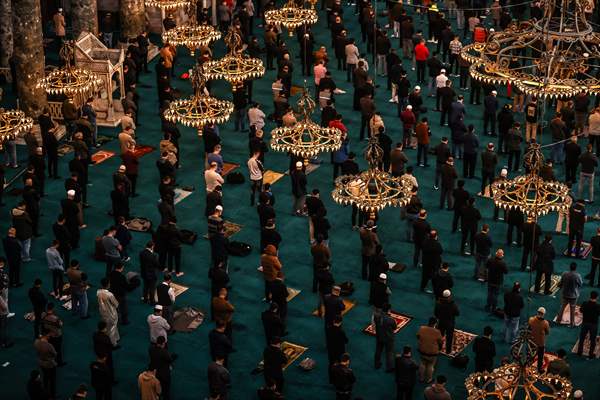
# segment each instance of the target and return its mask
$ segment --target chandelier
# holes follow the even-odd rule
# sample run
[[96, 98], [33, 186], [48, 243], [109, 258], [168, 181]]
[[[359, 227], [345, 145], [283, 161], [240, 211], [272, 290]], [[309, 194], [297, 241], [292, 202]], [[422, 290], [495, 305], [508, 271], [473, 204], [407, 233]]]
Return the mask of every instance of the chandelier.
[[194, 90], [194, 94], [191, 98], [173, 101], [163, 115], [169, 121], [179, 123], [185, 126], [193, 127], [198, 130], [198, 135], [201, 136], [203, 127], [208, 124], [220, 124], [228, 121], [230, 115], [233, 111], [234, 106], [232, 102], [216, 99], [205, 92], [205, 78], [201, 71], [201, 67], [197, 65], [192, 73], [191, 79]]
[[78, 68], [72, 65], [74, 53], [74, 44], [71, 40], [64, 43], [60, 51], [60, 58], [64, 60], [65, 65], [48, 73], [45, 77], [40, 79], [37, 83], [37, 87], [45, 90], [48, 95], [63, 95], [69, 98], [73, 98], [77, 97], [84, 100], [90, 97], [98, 91], [103, 83], [102, 79], [97, 75], [89, 70]]
[[311, 8], [307, 9], [297, 6], [294, 0], [289, 0], [282, 8], [270, 10], [265, 12], [265, 21], [269, 24], [281, 27], [285, 27], [288, 31], [289, 36], [292, 37], [294, 33], [295, 29], [303, 25], [312, 25], [316, 23], [318, 19], [317, 11], [313, 8], [317, 1], [311, 2]]
[[544, 163], [544, 158], [539, 144], [533, 142], [525, 155], [524, 163], [527, 173], [510, 180], [499, 180], [491, 184], [492, 198], [497, 207], [505, 209], [518, 209], [528, 216], [536, 217], [552, 211], [565, 212], [570, 208], [572, 200], [569, 194], [569, 188], [564, 184], [557, 181], [544, 181], [538, 174], [539, 169]]
[[243, 53], [243, 45], [241, 35], [238, 29], [232, 25], [229, 30], [224, 40], [228, 48], [228, 52], [222, 59], [207, 61], [203, 64], [203, 71], [207, 79], [223, 79], [229, 82], [232, 86], [232, 90], [235, 91], [243, 86], [245, 81], [258, 78], [264, 76], [265, 70], [262, 60], [256, 58], [252, 58]]
[[572, 384], [568, 379], [552, 374], [542, 374], [532, 365], [535, 359], [537, 348], [528, 329], [524, 327], [511, 348], [512, 363], [501, 366], [491, 372], [477, 372], [468, 376], [465, 381], [465, 386], [467, 390], [467, 400], [514, 400], [518, 399], [537, 400], [568, 400], [572, 390]]
[[208, 24], [198, 25], [196, 19], [196, 1], [189, 2], [188, 13], [190, 20], [187, 24], [180, 25], [170, 30], [163, 32], [162, 37], [163, 42], [172, 44], [176, 46], [184, 46], [188, 48], [191, 56], [194, 56], [195, 49], [202, 47], [207, 46], [212, 42], [221, 38], [221, 32]]
[[581, 92], [600, 93], [600, 76], [594, 73], [600, 54], [600, 33], [594, 31], [586, 19], [583, 2], [578, 0], [542, 0], [544, 11], [542, 19], [509, 24], [507, 30], [491, 33], [485, 43], [473, 43], [463, 47], [461, 56], [471, 64], [470, 73], [473, 78], [486, 83], [499, 84], [511, 83], [525, 93], [540, 98], [570, 97]]
[[367, 170], [355, 176], [351, 175], [344, 175], [337, 178], [335, 182], [335, 187], [332, 193], [332, 197], [338, 204], [355, 206], [362, 211], [370, 212], [372, 217], [380, 210], [388, 206], [400, 207], [404, 206], [409, 202], [413, 185], [410, 180], [400, 177], [393, 177], [379, 168], [383, 158], [383, 151], [378, 142], [377, 136], [372, 135], [364, 155], [369, 166]]
[[167, 11], [177, 9], [177, 8], [189, 6], [191, 2], [190, 0], [145, 0], [145, 6], [150, 7], [155, 7]]
[[301, 97], [297, 102], [299, 110], [303, 118], [291, 127], [281, 127], [274, 129], [271, 133], [271, 139], [270, 144], [274, 151], [288, 152], [305, 159], [305, 161], [323, 152], [332, 152], [340, 149], [342, 142], [342, 132], [337, 128], [330, 128], [322, 127], [311, 120], [311, 115], [315, 109], [316, 103], [310, 96], [305, 86]]
[[3, 143], [7, 140], [13, 140], [20, 134], [30, 130], [33, 126], [33, 119], [29, 117], [25, 116], [24, 112], [17, 110], [6, 110], [0, 109], [0, 150], [3, 146]]

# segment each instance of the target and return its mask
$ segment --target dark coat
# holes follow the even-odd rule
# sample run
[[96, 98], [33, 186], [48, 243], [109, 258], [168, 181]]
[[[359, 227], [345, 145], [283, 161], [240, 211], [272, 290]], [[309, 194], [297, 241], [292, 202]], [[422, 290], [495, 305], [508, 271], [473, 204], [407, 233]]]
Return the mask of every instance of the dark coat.
[[434, 314], [439, 322], [439, 327], [453, 327], [455, 324], [455, 318], [460, 314], [458, 308], [456, 304], [453, 299], [442, 298], [437, 301], [435, 305]]

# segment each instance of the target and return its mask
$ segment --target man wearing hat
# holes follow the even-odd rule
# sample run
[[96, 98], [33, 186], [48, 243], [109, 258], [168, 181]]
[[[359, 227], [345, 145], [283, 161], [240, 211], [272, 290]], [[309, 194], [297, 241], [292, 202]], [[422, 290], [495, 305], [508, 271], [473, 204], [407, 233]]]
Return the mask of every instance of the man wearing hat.
[[[496, 126], [497, 112], [499, 107], [499, 103], [497, 97], [497, 90], [492, 90], [484, 99], [483, 131], [483, 133], [492, 136], [496, 136]], [[488, 132], [488, 127], [492, 128]]]
[[151, 343], [156, 343], [156, 339], [161, 336], [167, 339], [168, 335], [168, 331], [172, 328], [162, 316], [163, 306], [157, 303], [154, 307], [154, 312], [147, 317], [147, 322], [149, 327], [150, 339]]
[[404, 148], [408, 148], [410, 145], [410, 140], [412, 135], [413, 129], [416, 123], [416, 116], [413, 110], [413, 106], [409, 104], [405, 109], [400, 115], [400, 119], [403, 124], [403, 144]]
[[[441, 96], [440, 89], [445, 88], [447, 83], [449, 79], [446, 75], [446, 70], [442, 68], [439, 73], [435, 78], [435, 84], [436, 90], [435, 94], [436, 100], [436, 109], [433, 111], [440, 111], [440, 102]], [[436, 59], [435, 56], [435, 52], [434, 55], [434, 59]]]
[[444, 338], [445, 335], [445, 351], [448, 355], [452, 353], [455, 322], [455, 318], [460, 314], [458, 308], [451, 295], [451, 291], [448, 289], [443, 291], [442, 297], [436, 301], [434, 312], [435, 317], [438, 319], [438, 328]]
[[543, 307], [539, 307], [535, 316], [530, 317], [528, 323], [533, 341], [537, 347], [537, 367], [539, 372], [543, 374], [543, 368], [545, 349], [546, 338], [550, 331], [549, 322], [545, 318], [546, 309]]
[[79, 208], [78, 204], [75, 200], [75, 196], [76, 192], [72, 189], [67, 191], [67, 198], [62, 200], [61, 199], [62, 214], [66, 220], [65, 224], [70, 233], [72, 249], [75, 249], [79, 247], [79, 240], [80, 236], [79, 227]]
[[389, 297], [391, 292], [387, 284], [387, 275], [383, 272], [378, 275], [377, 279], [374, 279], [371, 283], [371, 288], [370, 293], [369, 304], [373, 305], [374, 309], [374, 315], [380, 313], [383, 306], [389, 302]]
[[305, 172], [303, 170], [303, 165], [302, 161], [297, 161], [295, 165], [295, 170], [291, 172], [292, 193], [294, 198], [293, 210], [294, 215], [299, 216], [306, 216], [307, 214], [304, 208], [307, 191], [306, 187], [307, 183]]

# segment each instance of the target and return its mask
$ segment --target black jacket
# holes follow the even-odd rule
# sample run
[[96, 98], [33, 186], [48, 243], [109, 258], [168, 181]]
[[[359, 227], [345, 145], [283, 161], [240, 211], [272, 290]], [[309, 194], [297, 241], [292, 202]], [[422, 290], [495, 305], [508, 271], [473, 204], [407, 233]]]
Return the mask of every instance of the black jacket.
[[412, 358], [400, 355], [397, 355], [395, 361], [395, 379], [397, 386], [412, 387], [416, 384], [416, 378], [418, 366]]
[[551, 242], [545, 241], [539, 246], [537, 253], [537, 268], [544, 272], [553, 272], [553, 261], [555, 257], [555, 252], [554, 247]]
[[431, 230], [430, 224], [424, 219], [418, 218], [413, 224], [413, 237], [414, 243], [422, 245], [425, 240], [428, 236]]
[[527, 222], [523, 224], [522, 228], [523, 242], [523, 246], [527, 246], [529, 249], [533, 245], [536, 249], [539, 244], [539, 240], [541, 236], [542, 232], [541, 227], [537, 224], [533, 222]]
[[267, 343], [269, 344], [273, 337], [281, 337], [284, 333], [284, 324], [279, 314], [279, 313], [268, 310], [261, 313], [261, 318], [264, 330]]
[[521, 316], [521, 311], [524, 307], [524, 301], [522, 296], [520, 293], [510, 290], [504, 294], [504, 312], [507, 317], [511, 318], [515, 318]]
[[487, 260], [486, 267], [488, 271], [488, 285], [493, 286], [502, 286], [504, 281], [504, 275], [508, 273], [508, 268], [504, 260], [496, 257]]
[[104, 390], [112, 385], [112, 374], [107, 364], [99, 361], [95, 361], [90, 364], [91, 380], [91, 386], [98, 390]]
[[114, 270], [109, 273], [110, 286], [110, 290], [114, 295], [117, 299], [125, 296], [128, 290], [128, 283], [125, 275], [121, 272]]
[[468, 229], [475, 230], [477, 229], [478, 223], [482, 217], [480, 211], [472, 205], [467, 205], [463, 207], [461, 214], [462, 215], [461, 220], [461, 228], [463, 231]]
[[326, 344], [330, 363], [338, 362], [340, 358], [346, 351], [346, 344], [348, 343], [348, 339], [342, 327], [340, 326], [331, 325], [331, 326], [326, 327]]
[[475, 247], [475, 254], [482, 256], [489, 256], [491, 252], [492, 242], [490, 235], [481, 231], [474, 235]]
[[170, 381], [171, 375], [171, 365], [173, 360], [171, 355], [167, 349], [159, 346], [155, 344], [151, 344], [149, 348], [150, 368], [156, 369], [156, 377], [161, 381]]
[[371, 294], [371, 299], [370, 303], [377, 308], [382, 308], [384, 305], [389, 303], [389, 296], [387, 284], [378, 280], [377, 280], [372, 282], [372, 287], [370, 292]]
[[443, 252], [443, 248], [438, 240], [428, 238], [424, 240], [422, 246], [422, 250], [423, 254], [422, 259], [423, 268], [426, 268], [435, 271], [440, 267], [441, 263], [441, 256]]
[[453, 209], [456, 211], [462, 212], [470, 196], [470, 194], [463, 188], [457, 187], [459, 188], [454, 189], [452, 193], [453, 194], [454, 202]]
[[351, 392], [353, 385], [356, 381], [356, 379], [353, 373], [352, 369], [339, 363], [333, 365], [331, 373], [332, 377], [332, 382], [337, 392]]
[[493, 365], [493, 360], [496, 355], [496, 351], [494, 342], [490, 339], [483, 336], [479, 336], [474, 340], [473, 349], [475, 355], [475, 359], [477, 366], [477, 370], [480, 367], [491, 372]]
[[455, 185], [455, 182], [458, 177], [455, 167], [446, 163], [441, 167], [441, 176], [442, 188], [453, 189]]
[[265, 379], [269, 378], [276, 379], [283, 379], [283, 367], [287, 362], [287, 358], [283, 351], [280, 348], [270, 345], [265, 348], [263, 353], [264, 367], [264, 371]]
[[221, 356], [227, 358], [229, 354], [233, 349], [231, 340], [227, 336], [226, 334], [213, 329], [209, 334], [209, 346], [212, 359], [215, 360], [217, 356]]
[[455, 319], [459, 314], [459, 310], [453, 299], [449, 299], [443, 298], [436, 301], [434, 312], [435, 317], [439, 320], [439, 327], [453, 327], [455, 324]]
[[441, 297], [444, 290], [453, 288], [453, 278], [451, 274], [447, 271], [441, 269], [432, 277], [432, 284], [435, 296], [438, 298]]

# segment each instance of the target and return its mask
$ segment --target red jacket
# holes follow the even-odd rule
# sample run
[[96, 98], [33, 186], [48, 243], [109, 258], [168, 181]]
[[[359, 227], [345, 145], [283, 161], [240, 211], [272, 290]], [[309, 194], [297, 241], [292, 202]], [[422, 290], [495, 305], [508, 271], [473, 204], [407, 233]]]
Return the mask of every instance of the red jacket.
[[412, 129], [416, 122], [416, 119], [414, 113], [410, 110], [406, 109], [401, 113], [400, 118], [403, 123], [404, 130], [407, 130]]
[[415, 51], [415, 57], [416, 61], [426, 61], [428, 58], [430, 53], [425, 43], [420, 43], [415, 46], [414, 53]]

